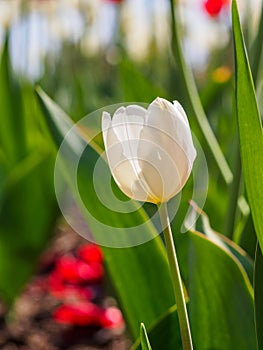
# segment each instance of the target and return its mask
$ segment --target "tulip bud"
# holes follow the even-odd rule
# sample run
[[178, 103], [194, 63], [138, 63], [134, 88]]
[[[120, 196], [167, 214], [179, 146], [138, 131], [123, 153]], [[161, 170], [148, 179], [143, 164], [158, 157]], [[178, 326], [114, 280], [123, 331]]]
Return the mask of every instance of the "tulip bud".
[[187, 180], [190, 175], [196, 154], [187, 117], [180, 103], [176, 101], [173, 104], [166, 100], [161, 98], [156, 98], [149, 106], [147, 110], [137, 105], [130, 105], [126, 107], [120, 107], [114, 114], [112, 120], [109, 113], [103, 111], [102, 124], [103, 138], [107, 157], [110, 169], [114, 179], [121, 190], [129, 197], [136, 200], [151, 202], [156, 204], [166, 202], [181, 191]]

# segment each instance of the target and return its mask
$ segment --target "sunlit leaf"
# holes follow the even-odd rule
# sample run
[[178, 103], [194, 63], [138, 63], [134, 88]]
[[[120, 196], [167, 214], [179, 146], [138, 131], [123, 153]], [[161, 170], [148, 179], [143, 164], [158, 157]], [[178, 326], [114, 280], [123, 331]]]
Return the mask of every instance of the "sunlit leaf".
[[263, 139], [262, 126], [256, 100], [254, 86], [248, 59], [245, 44], [243, 38], [236, 1], [232, 1], [232, 14], [235, 57], [235, 82], [236, 104], [241, 153], [241, 157], [245, 184], [249, 203], [256, 232], [262, 250], [263, 248], [263, 213], [262, 209], [263, 203]]
[[255, 261], [254, 287], [255, 305], [255, 316], [257, 335], [258, 346], [258, 350], [262, 350], [263, 348], [263, 334], [262, 330], [263, 328], [263, 297], [262, 299], [263, 291], [263, 256], [261, 251], [259, 245], [257, 247]]

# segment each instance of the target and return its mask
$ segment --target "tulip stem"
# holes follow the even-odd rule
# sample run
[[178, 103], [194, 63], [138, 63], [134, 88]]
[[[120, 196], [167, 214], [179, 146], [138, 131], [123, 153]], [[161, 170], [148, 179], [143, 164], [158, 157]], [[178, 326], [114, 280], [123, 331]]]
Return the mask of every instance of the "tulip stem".
[[183, 346], [183, 350], [192, 350], [193, 348], [191, 334], [186, 305], [184, 294], [182, 281], [180, 273], [179, 266], [177, 259], [175, 247], [171, 228], [168, 214], [167, 205], [166, 203], [162, 203], [159, 208], [159, 212], [163, 229], [163, 232], [165, 240], [168, 259], [173, 288], [174, 292], [178, 315], [181, 335], [182, 342]]

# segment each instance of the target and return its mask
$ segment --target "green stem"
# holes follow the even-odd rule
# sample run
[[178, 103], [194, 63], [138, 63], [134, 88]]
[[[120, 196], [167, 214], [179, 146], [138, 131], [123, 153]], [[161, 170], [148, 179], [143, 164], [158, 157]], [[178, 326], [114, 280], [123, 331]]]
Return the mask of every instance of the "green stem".
[[178, 263], [176, 253], [175, 247], [168, 214], [167, 208], [167, 204], [163, 203], [159, 208], [159, 212], [163, 229], [164, 236], [165, 240], [168, 259], [174, 292], [178, 315], [180, 328], [183, 347], [183, 350], [193, 350], [190, 328], [184, 295], [183, 286]]

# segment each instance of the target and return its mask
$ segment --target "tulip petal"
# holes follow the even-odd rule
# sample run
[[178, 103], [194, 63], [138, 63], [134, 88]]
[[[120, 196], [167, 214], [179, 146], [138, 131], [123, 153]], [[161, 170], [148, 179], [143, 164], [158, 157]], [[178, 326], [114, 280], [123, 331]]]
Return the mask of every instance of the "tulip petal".
[[[151, 129], [148, 135], [151, 136], [147, 139], [147, 130], [144, 130], [143, 136], [144, 138], [140, 143], [138, 155], [140, 167], [141, 167], [144, 180], [147, 184], [149, 189], [149, 193], [151, 194], [150, 201], [155, 203], [162, 202], [166, 202], [180, 191], [184, 184], [183, 179], [185, 178], [185, 174], [181, 174], [178, 168], [178, 159], [181, 167], [185, 161], [185, 156], [180, 159], [181, 149], [176, 149], [176, 145], [171, 139], [166, 142], [169, 148], [175, 151], [177, 155], [176, 160], [170, 155], [170, 151], [159, 146], [156, 142], [150, 139], [153, 134]], [[188, 165], [184, 164], [184, 168]], [[155, 137], [156, 133], [154, 133]]]
[[148, 109], [146, 120], [145, 124], [150, 127], [160, 131], [158, 138], [158, 132], [157, 135], [158, 139], [155, 140], [157, 144], [162, 145], [165, 149], [165, 142], [169, 139], [164, 135], [170, 136], [175, 143], [184, 151], [189, 161], [189, 165], [191, 165], [191, 169], [193, 162], [196, 156], [196, 151], [193, 144], [191, 132], [187, 118], [181, 104], [179, 108], [179, 101], [174, 105], [168, 101], [158, 98], [151, 103]]
[[149, 186], [152, 192], [163, 201], [167, 201], [179, 192], [186, 182], [191, 171], [196, 152], [193, 143], [188, 121], [183, 109], [178, 102], [175, 105], [163, 99], [158, 98], [149, 106], [146, 118], [146, 124], [141, 134], [141, 139], [138, 152], [139, 163], [146, 182]]
[[[117, 117], [114, 121], [114, 127], [108, 112], [103, 112], [102, 122], [103, 136], [108, 162], [113, 177], [119, 188], [129, 197], [141, 201], [145, 201], [147, 197], [147, 194], [145, 190], [142, 186], [138, 176], [138, 173], [142, 170], [138, 167], [137, 154], [132, 158], [132, 151], [135, 152], [139, 140], [128, 140], [124, 138], [124, 128], [123, 115], [127, 111], [123, 108], [118, 110]], [[142, 126], [141, 124], [137, 129], [137, 124], [133, 124], [134, 128], [130, 128], [131, 132], [135, 136], [135, 132], [141, 130]], [[128, 154], [129, 160], [127, 157]]]
[[[115, 133], [119, 141], [123, 143], [124, 153], [128, 159], [136, 159], [137, 153], [138, 142], [142, 128], [144, 124], [144, 120], [146, 115], [146, 110], [139, 106], [131, 105], [126, 108], [121, 106], [114, 114], [112, 121], [112, 126]], [[132, 145], [130, 144], [130, 140], [133, 140]]]
[[187, 125], [188, 126], [189, 126], [189, 122], [187, 118], [187, 116], [181, 104], [176, 100], [174, 100], [173, 103], [174, 107], [181, 115], [184, 119]]

